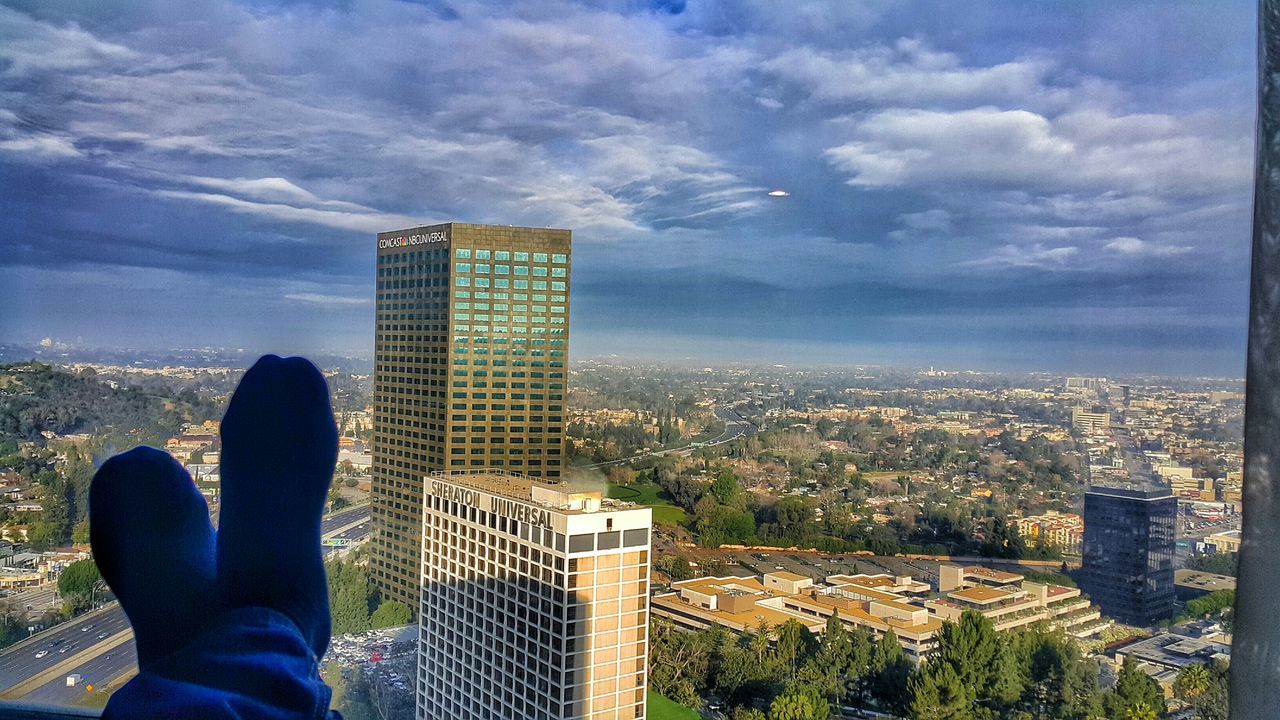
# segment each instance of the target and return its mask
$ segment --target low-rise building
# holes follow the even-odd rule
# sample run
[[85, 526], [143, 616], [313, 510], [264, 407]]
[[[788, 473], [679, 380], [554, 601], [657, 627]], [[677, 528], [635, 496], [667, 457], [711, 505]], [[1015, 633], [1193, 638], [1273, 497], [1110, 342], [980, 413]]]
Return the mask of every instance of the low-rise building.
[[1206, 536], [1203, 541], [1206, 546], [1213, 548], [1213, 551], [1220, 554], [1238, 552], [1240, 548], [1241, 540], [1241, 530], [1230, 530], [1221, 533], [1217, 533]]
[[1084, 531], [1083, 519], [1077, 514], [1049, 511], [1044, 514], [1015, 519], [1014, 523], [1021, 537], [1030, 545], [1041, 539], [1047, 544], [1055, 546], [1066, 552], [1075, 554], [1079, 553]]
[[957, 621], [965, 610], [974, 610], [991, 619], [998, 632], [1044, 621], [1080, 639], [1097, 633], [1110, 624], [1078, 589], [1025, 581], [1022, 575], [980, 568], [965, 568], [945, 564], [940, 567], [941, 593], [910, 576], [872, 575], [830, 575], [821, 584], [803, 575], [782, 571], [766, 574], [760, 578], [708, 577], [672, 583], [670, 592], [656, 595], [651, 602], [651, 612], [692, 630], [718, 625], [741, 632], [764, 627], [771, 631], [788, 620], [796, 620], [815, 633], [824, 632], [828, 619], [836, 613], [848, 629], [861, 629], [877, 639], [892, 631], [906, 654], [918, 664], [937, 647], [937, 635], [945, 621]]

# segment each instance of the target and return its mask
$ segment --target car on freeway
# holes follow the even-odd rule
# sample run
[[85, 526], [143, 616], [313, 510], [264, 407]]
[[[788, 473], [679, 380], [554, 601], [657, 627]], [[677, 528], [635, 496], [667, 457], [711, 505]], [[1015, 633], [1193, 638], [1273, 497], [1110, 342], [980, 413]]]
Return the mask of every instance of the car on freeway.
[[87, 632], [93, 628], [93, 624], [89, 624], [82, 626], [80, 629], [81, 632]]
[[66, 644], [61, 647], [58, 651], [60, 653], [65, 653], [76, 647], [72, 644]]
[[100, 639], [105, 639], [110, 634], [106, 632], [102, 632], [97, 635], [97, 639], [102, 640]]
[[48, 650], [40, 650], [35, 654], [35, 658], [39, 659], [44, 657], [48, 655]]

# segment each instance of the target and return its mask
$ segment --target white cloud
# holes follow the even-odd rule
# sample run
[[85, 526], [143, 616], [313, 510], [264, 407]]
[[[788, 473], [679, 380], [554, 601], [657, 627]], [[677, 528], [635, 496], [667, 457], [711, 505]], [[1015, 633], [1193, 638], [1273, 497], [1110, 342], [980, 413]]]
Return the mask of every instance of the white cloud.
[[1042, 270], [1075, 270], [1081, 268], [1072, 261], [1080, 254], [1080, 248], [1075, 246], [1047, 247], [1038, 243], [1027, 247], [1011, 244], [1003, 245], [986, 257], [962, 263], [968, 266], [994, 269], [1007, 268], [1030, 268]]
[[370, 304], [370, 300], [366, 298], [358, 298], [316, 293], [290, 293], [283, 296], [288, 300], [309, 304], [324, 306], [354, 306]]
[[1247, 186], [1249, 156], [1245, 139], [1234, 140], [1196, 134], [1170, 117], [1147, 115], [1110, 116], [1096, 111], [1083, 111], [1053, 119], [1031, 112], [985, 107], [951, 112], [913, 109], [888, 109], [848, 119], [850, 141], [829, 148], [823, 155], [832, 166], [849, 174], [848, 184], [858, 187], [941, 187], [970, 182], [991, 188], [1012, 188], [1052, 193], [1117, 192], [1122, 194], [1203, 196], [1238, 191]]
[[1187, 246], [1174, 246], [1151, 243], [1138, 238], [1130, 237], [1118, 237], [1107, 243], [1104, 248], [1122, 255], [1152, 257], [1166, 257], [1191, 252], [1194, 248]]
[[809, 47], [800, 47], [786, 50], [761, 64], [763, 72], [797, 86], [815, 101], [830, 103], [861, 101], [891, 104], [906, 104], [944, 102], [989, 102], [995, 99], [1023, 100], [1040, 90], [1042, 79], [1052, 66], [1044, 60], [1026, 59], [983, 67], [963, 67], [956, 55], [934, 51], [918, 40], [901, 39], [892, 47], [877, 46], [849, 51], [824, 51]]

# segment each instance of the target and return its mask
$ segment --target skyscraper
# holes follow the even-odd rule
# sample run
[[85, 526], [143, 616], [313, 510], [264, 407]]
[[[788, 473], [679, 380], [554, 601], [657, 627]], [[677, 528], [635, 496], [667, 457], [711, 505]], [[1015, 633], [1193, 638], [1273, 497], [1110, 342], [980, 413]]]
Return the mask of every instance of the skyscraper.
[[564, 401], [568, 359], [569, 280], [571, 233], [567, 230], [446, 223], [378, 234], [374, 384], [374, 428], [371, 492], [371, 576], [382, 597], [418, 607], [424, 477], [433, 472], [492, 469], [517, 472], [536, 478], [559, 479], [563, 469]]
[[631, 720], [645, 717], [645, 709], [651, 509], [612, 507], [598, 492], [579, 492], [563, 484], [502, 473], [448, 473], [427, 477], [423, 526], [423, 558], [416, 716], [421, 720]]
[[1177, 502], [1167, 488], [1091, 486], [1085, 494], [1083, 552], [1080, 586], [1106, 614], [1128, 624], [1140, 626], [1152, 625], [1172, 616], [1174, 601], [1174, 564]]

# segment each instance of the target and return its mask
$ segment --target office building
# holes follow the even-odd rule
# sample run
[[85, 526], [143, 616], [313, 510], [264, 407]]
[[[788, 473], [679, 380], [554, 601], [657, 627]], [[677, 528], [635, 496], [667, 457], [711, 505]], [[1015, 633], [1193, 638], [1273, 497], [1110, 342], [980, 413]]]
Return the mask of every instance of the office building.
[[1174, 602], [1174, 564], [1177, 499], [1166, 488], [1092, 486], [1085, 494], [1084, 517], [1084, 534], [1080, 586], [1107, 615], [1127, 624], [1148, 627], [1172, 616]]
[[371, 496], [371, 578], [382, 597], [418, 605], [423, 477], [438, 471], [495, 469], [551, 479], [561, 476], [564, 456], [564, 402], [567, 367], [571, 232], [563, 230], [449, 223], [378, 234]]
[[575, 492], [564, 483], [497, 472], [435, 474], [426, 479], [423, 517], [417, 715], [420, 720], [628, 720], [645, 717], [651, 509], [602, 501], [600, 492]]
[[772, 630], [789, 621], [798, 621], [815, 634], [824, 633], [828, 619], [836, 613], [847, 629], [864, 631], [879, 640], [892, 630], [901, 648], [914, 663], [922, 663], [937, 649], [938, 637], [944, 622], [957, 622], [965, 611], [975, 611], [989, 619], [996, 631], [1016, 630], [1040, 622], [1080, 640], [1097, 634], [1110, 625], [1079, 589], [1026, 581], [1023, 575], [965, 566], [939, 565], [939, 592], [933, 593], [929, 584], [907, 575], [829, 575], [821, 582], [787, 571], [770, 572], [760, 577], [705, 577], [671, 583], [672, 592], [655, 595], [651, 611], [684, 628], [699, 629], [717, 625], [741, 632], [756, 631], [762, 624]]
[[1072, 428], [1085, 434], [1102, 434], [1110, 427], [1110, 415], [1105, 411], [1088, 411], [1082, 408], [1073, 408], [1071, 418]]

